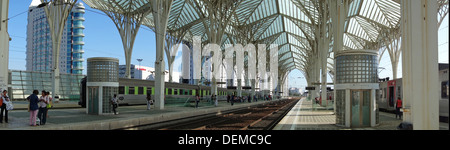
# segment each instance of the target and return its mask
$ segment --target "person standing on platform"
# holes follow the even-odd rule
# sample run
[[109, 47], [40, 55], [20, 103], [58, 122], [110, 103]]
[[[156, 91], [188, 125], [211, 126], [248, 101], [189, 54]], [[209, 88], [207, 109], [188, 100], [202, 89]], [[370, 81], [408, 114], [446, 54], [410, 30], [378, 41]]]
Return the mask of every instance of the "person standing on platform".
[[231, 101], [231, 106], [235, 105], [234, 104], [234, 102], [235, 96], [233, 92], [233, 96], [232, 94], [230, 101]]
[[198, 108], [198, 104], [200, 100], [200, 98], [198, 94], [196, 94], [195, 102], [196, 102], [195, 108]]
[[147, 93], [147, 98], [146, 96], [147, 102], [147, 110], [150, 110], [151, 109], [151, 105], [153, 105], [153, 102], [151, 98], [151, 94], [149, 93]]
[[400, 97], [399, 96], [396, 102], [396, 120], [398, 115], [400, 120], [401, 118], [402, 120], [402, 112], [400, 110], [402, 107], [402, 101]]
[[46, 91], [42, 91], [42, 95], [39, 99], [39, 104], [38, 104], [39, 106], [38, 117], [40, 121], [40, 125], [45, 125], [46, 121], [47, 113], [47, 105], [49, 102], [48, 98], [47, 93]]
[[117, 96], [115, 93], [114, 95], [110, 102], [112, 104], [113, 108], [114, 115], [117, 115], [119, 113], [115, 111], [117, 110], [116, 109], [118, 106]]
[[216, 96], [217, 95], [212, 95], [212, 101], [213, 99], [216, 107], [218, 106], [218, 100]]
[[[0, 123], [3, 123], [3, 116], [4, 118], [6, 123], [8, 123], [8, 111], [7, 106], [9, 102], [10, 104], [10, 100], [7, 94], [7, 90], [5, 90], [1, 93], [0, 98], [0, 100], [2, 104], [0, 104], [1, 108]], [[5, 118], [4, 115], [4, 111], [5, 113]]]
[[27, 100], [31, 103], [29, 104], [30, 120], [30, 126], [36, 126], [36, 118], [38, 109], [38, 105], [39, 99], [37, 95], [39, 94], [38, 90], [33, 90], [33, 94], [31, 94], [31, 95], [27, 97]]
[[53, 107], [53, 105], [52, 100], [53, 100], [51, 96], [50, 97], [50, 92], [48, 91], [46, 91], [46, 94], [49, 101], [48, 102], [47, 107], [47, 111], [46, 115], [47, 113], [46, 117], [49, 118], [48, 114], [48, 110]]

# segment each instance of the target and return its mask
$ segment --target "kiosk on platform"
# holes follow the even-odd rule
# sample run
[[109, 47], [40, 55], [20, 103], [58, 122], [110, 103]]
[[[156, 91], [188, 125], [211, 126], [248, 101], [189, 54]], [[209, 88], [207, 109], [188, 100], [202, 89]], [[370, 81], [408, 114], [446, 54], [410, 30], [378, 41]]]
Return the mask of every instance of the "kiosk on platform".
[[88, 67], [87, 68], [86, 98], [87, 102], [86, 109], [87, 114], [103, 115], [107, 114], [111, 114], [112, 107], [110, 101], [113, 97], [114, 94], [118, 94], [119, 80], [118, 75], [118, 71], [119, 61], [117, 58], [99, 57], [95, 57], [93, 58], [88, 58], [87, 63]]

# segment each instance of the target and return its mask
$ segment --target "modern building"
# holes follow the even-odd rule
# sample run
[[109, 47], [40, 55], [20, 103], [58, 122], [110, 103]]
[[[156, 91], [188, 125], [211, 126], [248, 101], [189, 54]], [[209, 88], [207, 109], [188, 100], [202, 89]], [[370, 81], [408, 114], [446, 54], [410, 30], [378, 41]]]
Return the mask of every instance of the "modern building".
[[[155, 68], [145, 66], [141, 66], [132, 64], [130, 66], [130, 75], [132, 79], [152, 80], [156, 79], [155, 78], [155, 72], [154, 74]], [[119, 78], [125, 78], [126, 66], [127, 65], [119, 65]], [[173, 72], [173, 82], [180, 83], [181, 77], [181, 73], [179, 72]], [[165, 82], [167, 82], [169, 81], [168, 70], [166, 70]]]
[[302, 91], [300, 88], [291, 87], [290, 89], [289, 87], [289, 95], [293, 95], [298, 96], [302, 94], [301, 90]]
[[[51, 72], [52, 64], [52, 43], [51, 36], [45, 12], [43, 8], [36, 8], [41, 3], [40, 0], [33, 0], [29, 6], [27, 32], [26, 71]], [[82, 3], [77, 3], [72, 9], [72, 10], [68, 17], [61, 42], [59, 61], [60, 73], [82, 74], [83, 68], [83, 54], [84, 52], [83, 47], [84, 43], [83, 40], [84, 36], [83, 32], [84, 28], [83, 23], [85, 20], [83, 16], [85, 12], [85, 8]]]

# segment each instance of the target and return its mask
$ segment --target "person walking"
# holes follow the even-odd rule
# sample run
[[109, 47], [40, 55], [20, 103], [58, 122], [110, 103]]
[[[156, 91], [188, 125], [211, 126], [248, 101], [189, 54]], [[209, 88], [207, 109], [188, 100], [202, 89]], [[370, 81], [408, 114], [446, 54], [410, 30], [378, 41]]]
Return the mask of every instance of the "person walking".
[[119, 113], [115, 111], [117, 110], [116, 109], [118, 106], [117, 96], [115, 93], [114, 95], [110, 102], [112, 104], [113, 108], [114, 115], [117, 115]]
[[147, 102], [147, 110], [150, 110], [151, 109], [151, 105], [153, 105], [153, 100], [151, 98], [151, 94], [149, 93], [147, 93], [147, 98], [146, 96]]
[[36, 126], [36, 117], [38, 109], [38, 105], [39, 99], [37, 95], [39, 94], [38, 90], [33, 90], [33, 94], [31, 94], [31, 95], [27, 97], [27, 100], [31, 103], [29, 104], [30, 120], [30, 126]]
[[196, 103], [195, 108], [198, 108], [198, 103], [199, 105], [200, 98], [198, 94], [196, 94]]
[[402, 107], [402, 101], [400, 97], [399, 96], [396, 102], [396, 120], [398, 115], [400, 120], [401, 118], [402, 120], [402, 112], [400, 110]]
[[215, 106], [216, 108], [218, 105], [218, 100], [216, 96], [217, 95], [212, 95], [212, 100], [214, 100]]
[[47, 110], [48, 112], [47, 105], [49, 103], [49, 99], [48, 98], [47, 93], [46, 91], [42, 91], [42, 95], [39, 99], [39, 103], [38, 104], [39, 106], [38, 117], [40, 121], [40, 125], [45, 125], [47, 116]]
[[[0, 118], [0, 123], [3, 123], [3, 116], [4, 118], [6, 123], [8, 123], [8, 111], [7, 106], [9, 102], [10, 104], [10, 100], [7, 94], [7, 90], [5, 90], [1, 93], [0, 97], [0, 101], [3, 103], [0, 105], [1, 109]], [[5, 111], [5, 115], [4, 117], [4, 113]]]

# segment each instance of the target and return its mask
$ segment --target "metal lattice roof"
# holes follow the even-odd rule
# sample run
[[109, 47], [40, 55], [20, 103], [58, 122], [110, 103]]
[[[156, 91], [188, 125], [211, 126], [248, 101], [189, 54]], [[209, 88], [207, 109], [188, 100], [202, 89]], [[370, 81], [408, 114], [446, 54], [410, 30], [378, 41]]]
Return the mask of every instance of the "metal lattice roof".
[[[173, 0], [168, 23], [167, 30], [168, 34], [184, 31], [187, 33], [182, 38], [188, 41], [192, 40], [192, 36], [202, 36], [202, 41], [207, 41], [208, 37], [206, 30], [213, 25], [207, 17], [212, 13], [219, 15], [222, 13], [230, 15], [230, 21], [226, 25], [225, 33], [222, 37], [221, 44], [241, 43], [242, 42], [264, 44], [279, 44], [279, 69], [285, 72], [295, 69], [306, 71], [311, 62], [312, 56], [317, 55], [318, 51], [317, 44], [319, 39], [327, 36], [330, 40], [330, 44], [328, 65], [329, 69], [333, 69], [332, 60], [334, 56], [332, 46], [334, 43], [332, 30], [333, 24], [330, 10], [331, 2], [327, 0], [237, 0], [227, 1], [226, 5], [231, 6], [223, 6], [218, 10], [212, 10], [206, 3], [224, 3], [219, 0]], [[387, 32], [400, 32], [400, 2], [397, 0], [343, 0], [347, 7], [344, 29], [342, 50], [367, 49], [378, 50], [382, 45], [380, 41]], [[135, 13], [151, 9], [149, 0], [84, 0], [86, 4], [94, 8], [102, 10], [120, 13]], [[439, 14], [448, 14], [448, 0], [440, 0], [439, 3], [440, 10]], [[154, 26], [152, 13], [151, 13], [142, 21], [143, 25], [153, 28]], [[321, 33], [318, 26], [326, 26], [325, 33]]]

